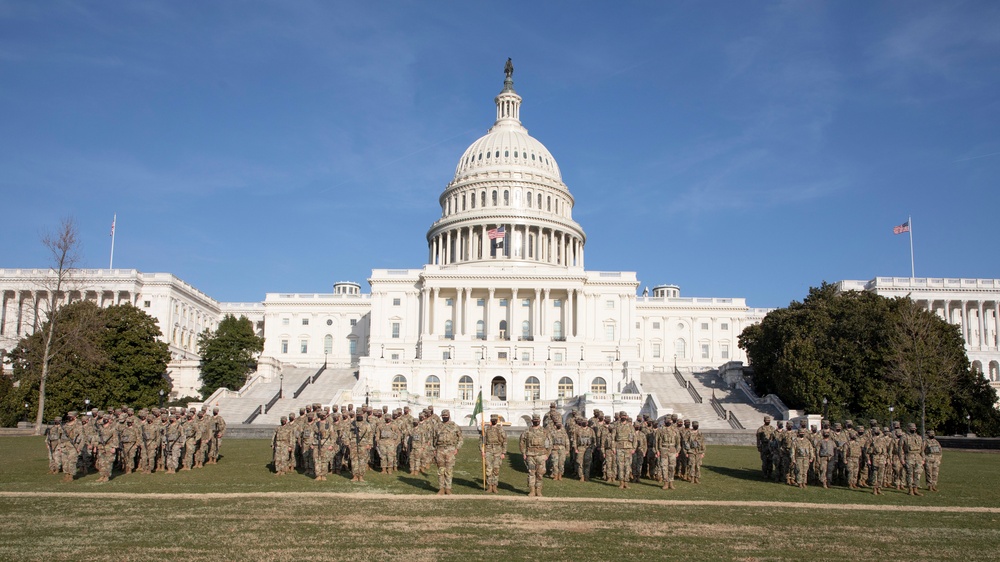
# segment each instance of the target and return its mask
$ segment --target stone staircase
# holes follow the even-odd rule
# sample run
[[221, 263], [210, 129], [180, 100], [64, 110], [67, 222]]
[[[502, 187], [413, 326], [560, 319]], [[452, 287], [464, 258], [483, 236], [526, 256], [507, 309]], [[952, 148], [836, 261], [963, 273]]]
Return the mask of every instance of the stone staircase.
[[[258, 424], [270, 424], [277, 425], [280, 421], [280, 417], [291, 412], [298, 414], [299, 409], [314, 403], [328, 405], [338, 397], [342, 391], [352, 389], [357, 381], [354, 369], [324, 369], [313, 382], [304, 387], [299, 397], [294, 397], [294, 392], [299, 389], [305, 379], [316, 375], [317, 369], [297, 369], [290, 369], [295, 372], [290, 376], [289, 369], [284, 370], [285, 378], [284, 398], [278, 400], [267, 413], [257, 417], [253, 423]], [[296, 381], [292, 387], [288, 383], [290, 377]], [[305, 372], [305, 376], [300, 376], [299, 370]]]
[[730, 421], [721, 417], [711, 402], [713, 394], [725, 410], [735, 416], [745, 428], [756, 428], [764, 414], [775, 415], [775, 412], [763, 410], [750, 403], [740, 391], [731, 391], [715, 371], [694, 372], [682, 371], [681, 375], [702, 398], [702, 403], [696, 402], [689, 390], [680, 384], [673, 372], [643, 372], [642, 377], [643, 391], [654, 395], [664, 409], [677, 413], [684, 419], [698, 420], [702, 429], [732, 429]]

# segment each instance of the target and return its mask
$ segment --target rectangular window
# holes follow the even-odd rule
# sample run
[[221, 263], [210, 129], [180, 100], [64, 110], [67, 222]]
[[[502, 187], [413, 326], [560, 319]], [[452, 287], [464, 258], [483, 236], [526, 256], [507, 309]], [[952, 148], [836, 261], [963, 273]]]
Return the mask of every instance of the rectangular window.
[[641, 328], [641, 326], [640, 322], [636, 322], [635, 327], [637, 330]]
[[727, 323], [721, 323], [720, 328], [721, 330], [726, 331], [729, 329], [729, 324]]
[[524, 361], [530, 361], [530, 352], [528, 351], [523, 351], [522, 353], [521, 360]]
[[606, 341], [613, 341], [615, 338], [615, 325], [605, 325], [605, 337]]
[[653, 322], [653, 329], [655, 330], [659, 330], [661, 327], [660, 322]]
[[709, 328], [709, 324], [707, 323], [701, 323], [701, 330], [708, 330]]
[[144, 306], [145, 308], [149, 308], [151, 305], [151, 301], [146, 300], [145, 302], [144, 300]]
[[656, 343], [655, 342], [652, 346], [653, 357], [656, 358], [660, 358], [661, 356], [661, 348], [660, 344]]
[[502, 307], [507, 307], [508, 305], [508, 300], [506, 299], [500, 299], [499, 302], [499, 306]]
[[286, 317], [281, 319], [281, 323], [283, 326], [287, 326], [290, 325], [290, 319]]
[[531, 305], [531, 300], [529, 299], [523, 299], [522, 302], [522, 307], [530, 307]]
[[701, 347], [701, 358], [706, 359], [710, 358], [710, 344], [702, 344]]
[[484, 307], [485, 305], [485, 299], [479, 298], [478, 300], [477, 298], [476, 305], [479, 307]]
[[391, 360], [399, 360], [400, 357], [398, 353], [391, 353], [390, 356]]
[[354, 318], [350, 319], [350, 326], [352, 327], [356, 326], [357, 322], [357, 319], [352, 319]]
[[350, 339], [349, 342], [349, 352], [351, 356], [356, 356], [357, 354], [357, 343], [358, 343], [356, 339]]
[[607, 300], [606, 303], [606, 309], [614, 309], [615, 307], [615, 301], [613, 300]]
[[564, 357], [562, 352], [555, 352], [553, 355], [554, 361], [558, 362], [562, 362]]
[[300, 340], [300, 353], [304, 354], [308, 353], [308, 340]]
[[474, 355], [476, 360], [479, 361], [483, 359], [483, 353], [481, 349], [476, 351]]
[[445, 360], [450, 360], [451, 358], [451, 352], [448, 350], [446, 350], [442, 352], [442, 359]]
[[288, 340], [281, 340], [281, 353], [283, 354], [287, 354], [288, 352], [288, 348], [289, 344]]
[[400, 306], [401, 302], [401, 299], [399, 298], [393, 298], [393, 303], [392, 301], [393, 306]]
[[400, 323], [396, 322], [394, 322], [391, 326], [391, 337], [397, 340], [400, 336]]
[[308, 326], [309, 324], [309, 319], [307, 318], [303, 318], [302, 321], [302, 325], [304, 326]]
[[724, 359], [729, 359], [729, 345], [727, 344], [721, 344], [720, 347], [721, 358]]
[[553, 302], [553, 307], [558, 308], [562, 307], [562, 303], [561, 299], [554, 299]]
[[445, 301], [445, 305], [448, 306], [453, 306], [454, 304], [454, 302], [452, 298], [446, 298]]
[[500, 351], [499, 353], [498, 351], [498, 360], [506, 361], [508, 358], [508, 352], [504, 351]]

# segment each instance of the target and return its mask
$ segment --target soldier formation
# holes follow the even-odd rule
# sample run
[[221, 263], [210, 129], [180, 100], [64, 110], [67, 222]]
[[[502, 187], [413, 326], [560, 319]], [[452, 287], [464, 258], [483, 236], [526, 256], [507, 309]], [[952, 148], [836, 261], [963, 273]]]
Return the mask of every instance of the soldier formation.
[[861, 423], [856, 428], [852, 420], [832, 424], [825, 419], [819, 432], [815, 426], [807, 430], [803, 421], [796, 430], [789, 421], [772, 427], [770, 416], [765, 416], [763, 425], [756, 432], [757, 448], [760, 454], [763, 478], [804, 488], [811, 482], [828, 489], [832, 485], [842, 485], [851, 489], [871, 488], [874, 495], [881, 495], [883, 489], [907, 490], [908, 495], [920, 496], [920, 481], [923, 474], [928, 491], [937, 491], [938, 473], [942, 456], [942, 448], [931, 429], [924, 438], [917, 433], [915, 423], [908, 424], [906, 433], [896, 421], [892, 428], [880, 426], [877, 419], [870, 420], [867, 428]]
[[108, 412], [94, 409], [80, 417], [76, 411], [69, 411], [65, 417], [57, 417], [45, 432], [50, 474], [62, 472], [64, 481], [72, 481], [78, 473], [87, 474], [95, 468], [100, 475], [99, 482], [109, 482], [115, 470], [126, 475], [135, 472], [149, 473], [166, 470], [167, 474], [218, 463], [221, 440], [226, 430], [226, 424], [216, 407], [210, 416], [206, 408], [183, 410], [153, 408], [148, 410], [122, 407]]

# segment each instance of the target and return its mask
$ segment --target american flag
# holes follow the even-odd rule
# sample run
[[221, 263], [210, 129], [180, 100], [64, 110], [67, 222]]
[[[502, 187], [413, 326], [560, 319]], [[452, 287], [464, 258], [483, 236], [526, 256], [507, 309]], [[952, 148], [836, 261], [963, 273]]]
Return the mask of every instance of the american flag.
[[501, 226], [501, 227], [488, 230], [487, 234], [488, 234], [490, 240], [501, 239], [505, 238], [505, 227]]
[[108, 235], [113, 236], [114, 236], [115, 231], [116, 219], [116, 214], [113, 218], [113, 221], [111, 227], [110, 234]]
[[896, 235], [906, 233], [910, 231], [910, 225], [909, 221], [904, 223], [893, 227], [893, 233]]

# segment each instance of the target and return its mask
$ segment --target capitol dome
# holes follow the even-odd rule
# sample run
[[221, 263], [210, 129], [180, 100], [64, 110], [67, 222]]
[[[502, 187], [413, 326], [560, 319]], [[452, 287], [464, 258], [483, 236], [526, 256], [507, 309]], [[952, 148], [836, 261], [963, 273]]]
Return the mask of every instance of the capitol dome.
[[440, 265], [508, 260], [512, 263], [542, 264], [582, 268], [585, 235], [581, 227], [572, 219], [573, 197], [564, 183], [556, 160], [542, 143], [530, 136], [520, 120], [521, 98], [513, 88], [513, 66], [508, 64], [503, 90], [495, 97], [496, 121], [486, 134], [475, 141], [465, 150], [458, 162], [453, 180], [446, 186], [439, 199], [442, 215], [428, 230], [429, 263]]

